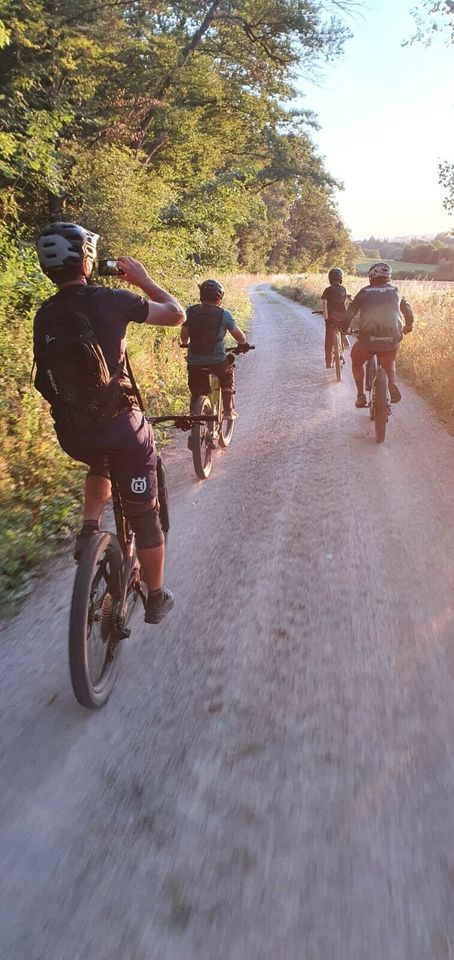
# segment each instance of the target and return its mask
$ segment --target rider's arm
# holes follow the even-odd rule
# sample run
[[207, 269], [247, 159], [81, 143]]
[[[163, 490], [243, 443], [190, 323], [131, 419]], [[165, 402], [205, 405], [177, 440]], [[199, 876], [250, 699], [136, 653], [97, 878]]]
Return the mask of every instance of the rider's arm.
[[247, 339], [245, 335], [237, 325], [235, 320], [228, 310], [223, 309], [223, 320], [225, 328], [225, 333], [229, 332], [238, 344], [243, 344], [247, 342]]
[[118, 261], [122, 272], [122, 279], [140, 288], [149, 299], [148, 306], [148, 314], [144, 322], [149, 324], [163, 326], [176, 326], [182, 324], [185, 319], [185, 310], [178, 300], [152, 280], [145, 268], [140, 262], [130, 257], [120, 257]]
[[189, 344], [190, 337], [189, 334], [189, 329], [186, 323], [184, 323], [181, 328], [181, 332], [180, 337], [181, 343], [185, 346]]
[[228, 328], [231, 335], [236, 341], [239, 344], [246, 344], [247, 340], [246, 336], [236, 324]]
[[326, 322], [327, 320], [328, 322], [328, 303], [326, 299], [322, 299], [322, 304], [323, 316]]
[[347, 307], [346, 312], [347, 320], [350, 325], [351, 321], [360, 309], [360, 303], [358, 299], [358, 293], [350, 304]]
[[410, 332], [413, 326], [414, 318], [413, 312], [411, 306], [405, 298], [401, 298], [400, 305], [400, 310], [405, 320], [406, 331]]

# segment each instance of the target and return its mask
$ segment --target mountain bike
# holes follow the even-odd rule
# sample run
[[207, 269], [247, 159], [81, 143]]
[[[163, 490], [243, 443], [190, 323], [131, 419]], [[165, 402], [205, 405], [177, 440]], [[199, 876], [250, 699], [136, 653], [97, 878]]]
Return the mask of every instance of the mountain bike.
[[[222, 392], [218, 378], [207, 369], [210, 376], [210, 394], [199, 397], [195, 402], [193, 414], [194, 424], [192, 428], [190, 443], [195, 473], [199, 479], [207, 479], [210, 475], [213, 463], [213, 453], [218, 447], [225, 449], [230, 445], [234, 428], [235, 419], [224, 418]], [[240, 344], [229, 351], [227, 356], [233, 364], [233, 356], [255, 349], [255, 347], [249, 344]]]
[[366, 391], [369, 395], [368, 404], [370, 419], [374, 422], [376, 442], [380, 443], [384, 441], [385, 437], [387, 422], [391, 412], [391, 403], [388, 382], [388, 378], [386, 372], [377, 359], [377, 355], [373, 354], [366, 363], [365, 384]]
[[[69, 663], [72, 688], [79, 703], [90, 710], [102, 707], [109, 698], [116, 679], [122, 648], [122, 641], [131, 635], [130, 623], [137, 603], [146, 607], [147, 589], [142, 580], [141, 570], [136, 551], [135, 536], [124, 513], [114, 468], [110, 465], [113, 509], [116, 533], [102, 531], [93, 536], [84, 547], [78, 565], [71, 602], [69, 638]], [[169, 503], [164, 464], [158, 456], [157, 473], [159, 516], [165, 539], [169, 530]], [[147, 418], [151, 424], [170, 422], [184, 430], [192, 429], [196, 418], [189, 416], [169, 416]]]

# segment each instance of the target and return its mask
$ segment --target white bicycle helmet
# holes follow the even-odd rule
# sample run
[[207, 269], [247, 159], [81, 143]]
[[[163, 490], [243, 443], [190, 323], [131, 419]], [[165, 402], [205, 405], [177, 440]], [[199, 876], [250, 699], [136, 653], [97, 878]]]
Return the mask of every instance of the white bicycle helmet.
[[392, 268], [388, 263], [384, 262], [378, 262], [373, 265], [369, 268], [368, 275], [369, 279], [382, 280], [389, 282], [392, 276]]
[[37, 242], [37, 249], [40, 265], [44, 272], [54, 274], [68, 267], [82, 266], [83, 259], [87, 257], [95, 260], [97, 243], [100, 235], [91, 232], [79, 225], [68, 222], [57, 222], [46, 227], [41, 233]]

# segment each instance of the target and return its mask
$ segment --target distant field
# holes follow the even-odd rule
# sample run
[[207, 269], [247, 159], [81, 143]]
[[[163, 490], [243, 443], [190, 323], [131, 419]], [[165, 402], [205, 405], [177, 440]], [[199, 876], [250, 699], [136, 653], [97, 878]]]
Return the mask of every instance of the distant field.
[[[437, 265], [424, 263], [418, 264], [411, 262], [385, 259], [390, 265], [394, 273], [405, 272], [419, 274], [431, 274], [435, 272]], [[377, 258], [363, 258], [355, 264], [357, 272], [360, 276], [366, 275], [370, 267], [373, 263], [377, 262]]]

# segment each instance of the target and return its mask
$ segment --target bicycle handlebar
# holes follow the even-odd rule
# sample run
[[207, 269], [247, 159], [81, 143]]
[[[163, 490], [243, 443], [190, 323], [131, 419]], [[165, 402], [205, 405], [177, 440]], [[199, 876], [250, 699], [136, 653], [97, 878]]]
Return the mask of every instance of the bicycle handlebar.
[[[238, 355], [249, 352], [251, 350], [255, 350], [255, 345], [247, 343], [243, 344], [239, 344], [235, 347], [231, 347], [227, 346], [228, 353], [232, 353]], [[181, 349], [188, 349], [189, 344], [184, 344], [180, 342], [178, 345]]]
[[184, 430], [189, 430], [197, 423], [217, 420], [217, 415], [197, 415], [190, 413], [189, 414], [173, 415], [167, 415], [151, 417], [146, 416], [146, 420], [153, 425], [164, 423], [172, 423], [178, 428]]

